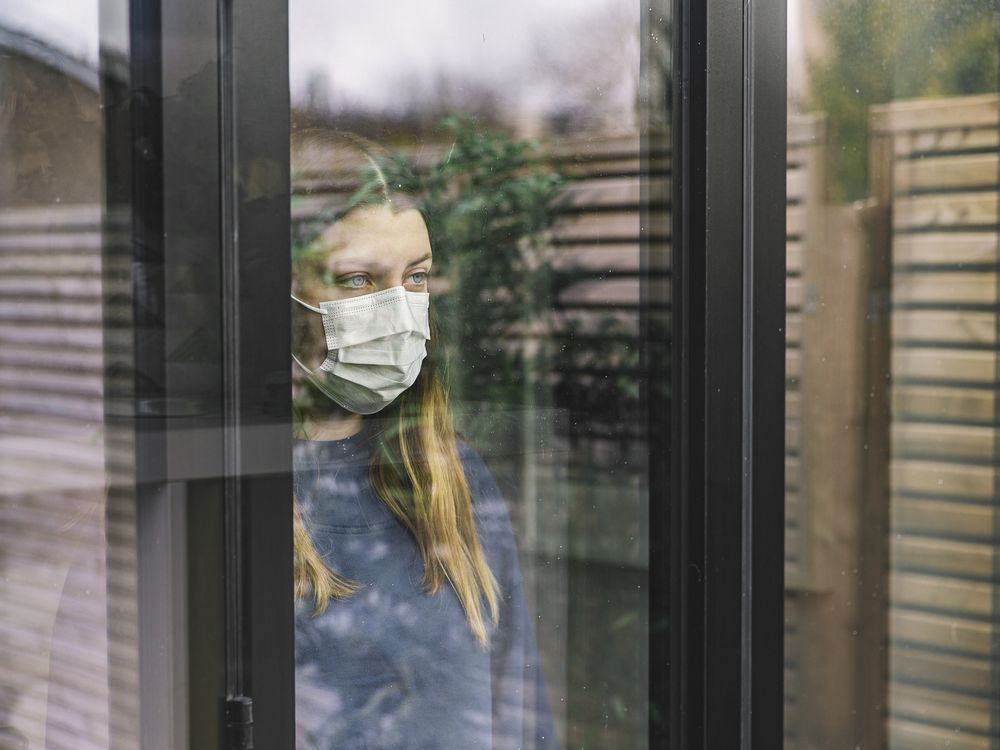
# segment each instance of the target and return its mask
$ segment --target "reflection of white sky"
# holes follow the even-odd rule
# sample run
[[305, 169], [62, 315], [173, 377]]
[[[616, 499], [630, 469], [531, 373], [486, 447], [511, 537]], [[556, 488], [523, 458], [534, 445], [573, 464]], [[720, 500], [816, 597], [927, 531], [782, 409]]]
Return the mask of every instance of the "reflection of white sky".
[[[587, 85], [587, 75], [593, 76], [592, 90], [601, 90], [608, 115], [630, 107], [639, 58], [615, 47], [613, 32], [601, 27], [609, 9], [622, 8], [617, 17], [634, 18], [636, 38], [639, 7], [628, 0], [508, 0], [504, 3], [481, 0], [429, 0], [396, 4], [362, 3], [355, 0], [290, 0], [290, 82], [293, 100], [302, 100], [307, 77], [318, 72], [326, 74], [334, 104], [350, 103], [379, 108], [400, 104], [400, 96], [420, 97], [422, 91], [432, 90], [436, 79], [442, 75], [459, 84], [472, 83], [498, 92], [504, 104], [527, 114], [569, 95], [557, 76], [535, 75], [547, 72], [539, 61], [539, 47], [545, 47], [561, 62], [572, 61], [578, 50], [581, 63], [577, 90]], [[34, 36], [69, 56], [96, 65], [99, 34], [99, 6], [103, 6], [105, 29], [124, 27], [119, 7], [125, 0], [0, 0], [0, 27]], [[595, 64], [594, 51], [603, 48], [611, 54], [602, 66]], [[115, 33], [115, 46], [125, 42]], [[598, 66], [606, 70], [595, 76]]]
[[[333, 103], [363, 105], [374, 108], [392, 107], [406, 90], [405, 81], [409, 80], [416, 86], [432, 86], [438, 74], [485, 85], [500, 92], [509, 103], [523, 110], [561, 92], [539, 90], [542, 82], [532, 79], [531, 61], [536, 58], [538, 44], [558, 40], [561, 30], [586, 30], [585, 21], [613, 5], [624, 6], [625, 18], [634, 17], [637, 38], [639, 5], [623, 0], [508, 0], [504, 3], [481, 0], [432, 0], [397, 4], [360, 3], [355, 0], [290, 0], [290, 82], [293, 101], [303, 101], [308, 77], [321, 72], [328, 79]], [[637, 55], [633, 71], [622, 71], [624, 79], [637, 76]], [[604, 30], [594, 29], [593, 34], [599, 37]]]
[[16, 32], [21, 32], [45, 42], [70, 57], [92, 63], [96, 66], [98, 54], [98, 0], [0, 0], [0, 27]]
[[794, 99], [802, 93], [805, 76], [805, 50], [803, 49], [801, 7], [801, 0], [787, 0], [787, 73], [790, 98]]

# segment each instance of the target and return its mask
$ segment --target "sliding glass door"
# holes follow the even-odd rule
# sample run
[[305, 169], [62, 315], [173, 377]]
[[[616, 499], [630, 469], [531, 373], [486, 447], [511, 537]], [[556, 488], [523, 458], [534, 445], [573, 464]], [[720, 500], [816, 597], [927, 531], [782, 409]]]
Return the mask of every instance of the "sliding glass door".
[[1, 14], [0, 268], [0, 748], [695, 748], [774, 747], [781, 734], [786, 165], [783, 3], [707, 7], [689, 0], [638, 5], [612, 0], [521, 2], [494, 7], [445, 2], [374, 10], [356, 2], [100, 2], [88, 8], [18, 6]]

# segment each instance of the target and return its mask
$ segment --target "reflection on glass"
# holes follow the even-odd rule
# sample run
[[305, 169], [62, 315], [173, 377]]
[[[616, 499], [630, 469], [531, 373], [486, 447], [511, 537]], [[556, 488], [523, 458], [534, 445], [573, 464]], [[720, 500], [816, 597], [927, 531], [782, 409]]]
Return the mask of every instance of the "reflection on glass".
[[786, 747], [995, 748], [1000, 701], [997, 642], [1000, 623], [1000, 574], [996, 432], [997, 349], [998, 19], [995, 3], [970, 0], [913, 4], [797, 1], [789, 3], [788, 412], [787, 446]]
[[[302, 396], [297, 403], [301, 438], [296, 445], [297, 557], [303, 567], [296, 582], [314, 593], [301, 603], [297, 624], [299, 747], [429, 747], [522, 746], [526, 735], [538, 747], [555, 747], [546, 691], [523, 689], [541, 684], [538, 657], [526, 611], [511, 529], [497, 487], [477, 454], [455, 437], [446, 394], [432, 356], [428, 282], [434, 259], [426, 220], [404, 193], [392, 194], [397, 179], [373, 163], [369, 185], [358, 184], [352, 198], [294, 260], [295, 302], [316, 321], [299, 320], [294, 350]], [[364, 163], [376, 155], [359, 141], [328, 144]]]
[[653, 461], [665, 464], [667, 289], [667, 17], [657, 8], [641, 20], [634, 6], [603, 0], [470, 7], [456, 2], [398, 9], [388, 16], [355, 4], [297, 1], [290, 6], [293, 199], [293, 322], [297, 584], [297, 741], [300, 748], [646, 747], [648, 739], [648, 515]]
[[134, 531], [129, 498], [120, 495], [106, 467], [121, 464], [126, 445], [107, 465], [104, 402], [102, 226], [104, 140], [98, 61], [98, 4], [73, 2], [38, 3], [12, 2], [0, 9], [0, 410], [0, 748], [101, 749], [138, 739], [135, 732], [136, 638], [135, 630]]

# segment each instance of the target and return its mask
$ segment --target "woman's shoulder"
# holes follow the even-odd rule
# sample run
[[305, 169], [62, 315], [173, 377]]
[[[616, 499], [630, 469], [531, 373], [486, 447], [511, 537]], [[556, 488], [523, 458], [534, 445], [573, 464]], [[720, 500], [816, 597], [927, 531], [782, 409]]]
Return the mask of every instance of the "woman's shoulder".
[[458, 438], [456, 442], [459, 457], [461, 461], [469, 488], [473, 510], [482, 531], [497, 534], [503, 537], [512, 539], [513, 535], [507, 503], [494, 477], [480, 453], [468, 443]]
[[493, 475], [487, 466], [481, 454], [467, 442], [457, 437], [456, 442], [457, 450], [474, 503], [495, 497], [499, 498], [502, 494]]
[[461, 438], [456, 438], [456, 448], [466, 474], [470, 481], [473, 479], [488, 478], [492, 481], [492, 477], [481, 454], [470, 444]]

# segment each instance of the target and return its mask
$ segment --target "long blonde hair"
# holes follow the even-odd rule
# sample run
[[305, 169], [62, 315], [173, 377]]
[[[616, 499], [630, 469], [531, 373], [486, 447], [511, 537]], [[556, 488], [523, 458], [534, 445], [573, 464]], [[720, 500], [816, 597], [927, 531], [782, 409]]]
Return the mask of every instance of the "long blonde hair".
[[[419, 378], [378, 418], [367, 472], [376, 494], [411, 534], [419, 549], [423, 564], [423, 590], [434, 595], [446, 581], [453, 588], [462, 606], [474, 638], [485, 648], [488, 636], [484, 605], [494, 626], [499, 619], [499, 587], [485, 557], [476, 529], [470, 492], [459, 453], [446, 390], [438, 373], [432, 345], [433, 335]], [[330, 569], [316, 549], [296, 499], [294, 506], [295, 598], [302, 599], [312, 595], [315, 615], [325, 611], [330, 600], [344, 599], [356, 591], [359, 585]], [[365, 142], [355, 136], [334, 134], [333, 138], [351, 149], [360, 150], [376, 175], [376, 196], [397, 210], [402, 202], [389, 200], [387, 184]], [[294, 262], [299, 277], [317, 280], [323, 264], [323, 252], [305, 252]], [[296, 407], [297, 428], [301, 430], [302, 411], [309, 410], [309, 401], [321, 409], [316, 399], [325, 399], [314, 391]], [[371, 205], [373, 194], [359, 191], [365, 205]], [[358, 201], [338, 214], [342, 216], [363, 202]]]

